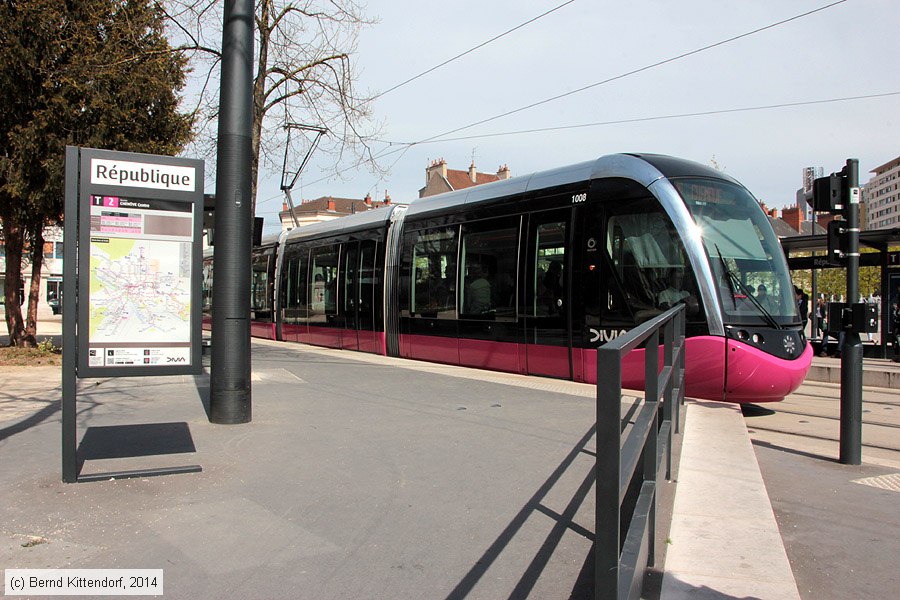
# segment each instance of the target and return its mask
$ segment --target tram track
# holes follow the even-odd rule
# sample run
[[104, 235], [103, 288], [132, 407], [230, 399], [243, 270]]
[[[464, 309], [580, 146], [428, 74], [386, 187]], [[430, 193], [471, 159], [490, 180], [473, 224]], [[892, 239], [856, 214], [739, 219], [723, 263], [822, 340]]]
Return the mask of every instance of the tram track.
[[[752, 438], [759, 440], [770, 440], [773, 435], [781, 439], [780, 443], [796, 449], [813, 449], [822, 442], [839, 443], [841, 434], [841, 385], [829, 384], [805, 384], [777, 405], [755, 405], [754, 409], [744, 408], [745, 422]], [[894, 390], [879, 389], [863, 389], [863, 412], [861, 416], [862, 435], [861, 444], [864, 451], [879, 453], [889, 452], [888, 459], [893, 461], [900, 457], [900, 435], [896, 434], [900, 426], [900, 399], [897, 399]], [[879, 456], [878, 460], [886, 460], [885, 456]]]
[[[789, 397], [791, 401], [808, 400], [817, 401], [821, 402], [823, 400], [822, 396], [810, 393], [800, 393], [796, 392]], [[900, 409], [900, 401], [880, 400], [875, 400], [865, 399], [864, 404], [895, 407]]]
[[[840, 416], [823, 415], [796, 411], [784, 410], [782, 409], [777, 411], [780, 414], [792, 415], [810, 418], [816, 418], [825, 419], [831, 421], [840, 421]], [[900, 429], [900, 424], [894, 423], [887, 423], [867, 420], [864, 417], [861, 424], [866, 425]]]
[[[803, 438], [807, 439], [839, 443], [839, 437], [833, 436], [818, 435], [811, 433], [805, 433], [781, 428], [766, 426], [761, 426], [747, 423], [748, 430], [751, 430], [751, 437], [753, 437], [752, 430], [763, 431], [769, 433], [781, 434], [783, 435]], [[865, 441], [865, 436], [863, 436], [862, 447], [866, 448], [882, 450], [892, 452], [900, 452], [900, 446], [894, 447], [871, 443]]]

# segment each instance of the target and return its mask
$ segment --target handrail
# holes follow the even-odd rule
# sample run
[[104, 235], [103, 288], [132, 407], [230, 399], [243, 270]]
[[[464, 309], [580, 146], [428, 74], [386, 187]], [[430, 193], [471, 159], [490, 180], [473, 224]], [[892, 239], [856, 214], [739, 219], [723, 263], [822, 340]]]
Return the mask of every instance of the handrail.
[[[673, 425], [678, 432], [680, 420], [680, 407], [683, 402], [685, 307], [683, 303], [640, 325], [597, 350], [597, 418], [595, 584], [595, 600], [639, 599], [646, 567], [655, 565], [657, 485], [664, 455], [665, 478], [670, 480]], [[641, 407], [629, 423], [622, 424], [622, 362], [626, 355], [644, 343], [644, 396]], [[622, 524], [623, 503], [634, 489], [639, 489], [632, 514], [626, 515], [627, 527]], [[660, 350], [663, 356], [663, 367], [659, 363]], [[626, 532], [624, 542], [620, 535], [624, 528]]]

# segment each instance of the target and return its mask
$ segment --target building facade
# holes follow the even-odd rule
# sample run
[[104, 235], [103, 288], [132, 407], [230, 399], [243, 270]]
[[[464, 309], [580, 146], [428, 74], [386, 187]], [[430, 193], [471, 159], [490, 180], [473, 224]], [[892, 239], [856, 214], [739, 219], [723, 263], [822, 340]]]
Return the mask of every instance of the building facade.
[[283, 210], [279, 213], [279, 217], [283, 231], [290, 230], [294, 228], [329, 220], [390, 205], [391, 199], [387, 192], [383, 201], [374, 201], [369, 194], [364, 200], [326, 196], [302, 202], [293, 208], [293, 214], [286, 201], [283, 204]]
[[447, 192], [507, 179], [511, 177], [509, 168], [505, 165], [499, 168], [496, 174], [477, 172], [474, 161], [466, 171], [449, 169], [444, 159], [439, 159], [431, 163], [426, 169], [426, 185], [419, 190], [419, 199]]
[[[44, 233], [44, 243], [38, 307], [38, 319], [44, 318], [53, 314], [50, 303], [51, 300], [61, 299], [62, 287], [63, 261], [63, 228], [54, 226], [45, 228]], [[24, 284], [21, 290], [23, 299], [27, 303], [27, 296], [31, 283], [31, 269], [30, 252], [26, 252], [23, 256], [22, 273]], [[0, 237], [0, 303], [5, 302], [3, 291], [5, 287], [6, 259], [5, 249]]]
[[900, 156], [872, 170], [873, 176], [868, 183], [863, 186], [863, 196], [862, 200], [865, 207], [865, 214], [864, 229], [887, 229], [900, 227]]

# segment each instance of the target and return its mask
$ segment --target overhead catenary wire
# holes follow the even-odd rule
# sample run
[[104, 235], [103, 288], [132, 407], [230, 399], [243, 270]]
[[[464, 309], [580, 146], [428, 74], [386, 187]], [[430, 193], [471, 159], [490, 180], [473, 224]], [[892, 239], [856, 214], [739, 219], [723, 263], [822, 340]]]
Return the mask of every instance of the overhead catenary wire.
[[672, 114], [603, 121], [579, 124], [546, 127], [494, 133], [479, 134], [412, 143], [408, 146], [454, 141], [459, 141], [524, 134], [545, 132], [623, 124], [646, 122], [662, 120], [685, 118], [767, 110], [841, 102], [880, 98], [900, 95], [900, 91], [836, 98], [782, 103], [756, 106]]
[[528, 20], [471, 48], [400, 83], [395, 85], [388, 89], [375, 95], [373, 100], [381, 97], [426, 75], [493, 42], [530, 24], [576, 1], [574, 0], [568, 0], [552, 8], [539, 15]]
[[[556, 126], [472, 135], [424, 142], [386, 142], [390, 145], [375, 158], [383, 158], [400, 152], [404, 154], [414, 146], [442, 142], [471, 140], [476, 139], [566, 130], [675, 119], [709, 116], [757, 111], [772, 110], [804, 106], [875, 99], [896, 96], [900, 95], [900, 91], [893, 91], [880, 93], [843, 97], [779, 103], [754, 106], [712, 110], [611, 120], [580, 124]], [[275, 195], [257, 203], [258, 205], [277, 199], [280, 195]], [[326, 177], [312, 182], [308, 185], [319, 183], [330, 178]], [[400, 160], [400, 156], [392, 165]]]
[[484, 119], [451, 130], [419, 141], [418, 143], [422, 143], [443, 138], [449, 135], [539, 106], [564, 98], [640, 73], [704, 52], [791, 22], [828, 9], [848, 1], [849, 0], [836, 0], [836, 1], [823, 6], [717, 42], [608, 78], [564, 93], [560, 94]]
[[[446, 137], [455, 133], [570, 96], [662, 66], [736, 41], [815, 14], [844, 3], [849, 0], [837, 0], [828, 4], [772, 23], [732, 37], [640, 67], [576, 89], [542, 100], [426, 138], [414, 142], [382, 141], [388, 145], [384, 151], [374, 156], [373, 161], [400, 152], [406, 152], [412, 146], [443, 141], [454, 141], [531, 132], [525, 130], [503, 134], [487, 134], [450, 138]], [[569, 129], [575, 128], [670, 118], [680, 118], [684, 116], [700, 116], [704, 113], [685, 113], [685, 115], [677, 115], [646, 117], [636, 120], [630, 119], [592, 124], [544, 128], [542, 131]], [[785, 104], [785, 106], [796, 106], [879, 96], [876, 94], [871, 96], [818, 100]], [[761, 110], [767, 107], [750, 107], [737, 109], [725, 109], [718, 111], [704, 111], [710, 114], [756, 110]], [[338, 175], [357, 169], [368, 160], [360, 160], [347, 167], [338, 171]], [[330, 179], [335, 175], [329, 175], [306, 184], [311, 186]], [[772, 109], [780, 105], [770, 105]]]

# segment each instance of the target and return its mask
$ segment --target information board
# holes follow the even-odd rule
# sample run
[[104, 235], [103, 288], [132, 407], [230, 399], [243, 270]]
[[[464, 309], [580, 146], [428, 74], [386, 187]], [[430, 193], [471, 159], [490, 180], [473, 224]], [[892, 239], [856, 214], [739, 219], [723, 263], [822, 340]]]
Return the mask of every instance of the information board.
[[203, 182], [203, 161], [88, 149], [81, 149], [79, 204], [78, 300], [78, 377], [200, 373], [200, 285]]

